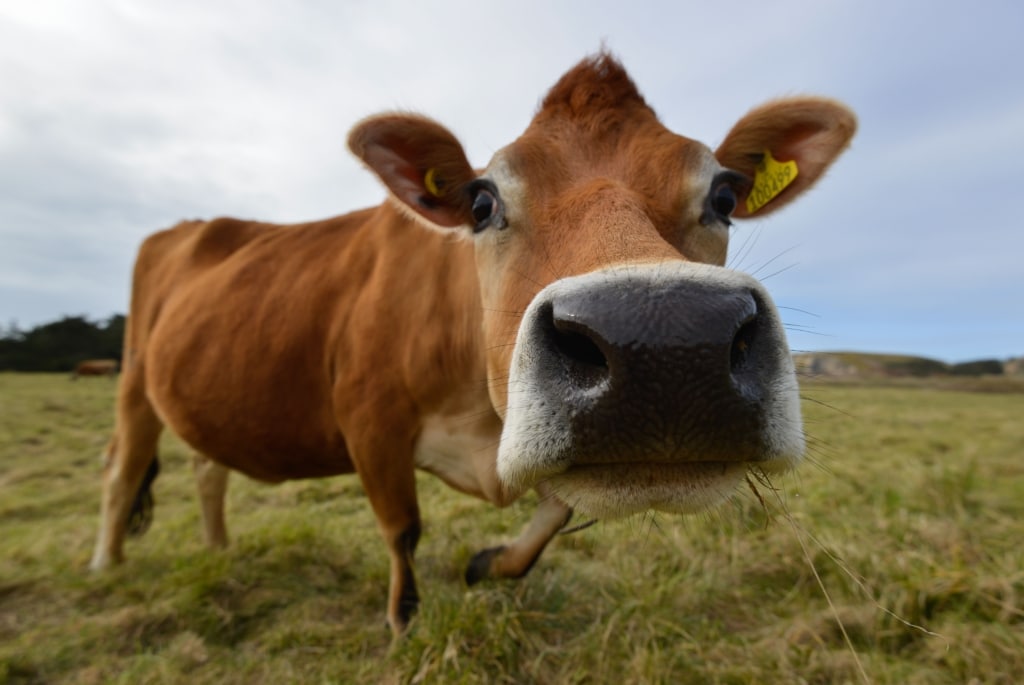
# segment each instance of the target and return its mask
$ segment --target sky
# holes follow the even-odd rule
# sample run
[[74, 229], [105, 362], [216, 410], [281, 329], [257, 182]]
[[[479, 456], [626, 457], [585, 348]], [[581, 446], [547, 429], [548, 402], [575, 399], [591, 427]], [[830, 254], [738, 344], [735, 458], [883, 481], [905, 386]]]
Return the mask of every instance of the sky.
[[345, 148], [346, 132], [362, 117], [385, 110], [415, 110], [437, 119], [458, 135], [476, 167], [524, 130], [544, 93], [571, 66], [603, 45], [619, 57], [666, 127], [715, 147], [744, 112], [770, 98], [815, 93], [844, 101], [858, 113], [860, 128], [852, 146], [814, 190], [780, 213], [734, 226], [729, 265], [761, 277], [777, 301], [796, 351], [847, 350], [924, 355], [949, 362], [1024, 356], [1024, 226], [1016, 199], [1024, 199], [1018, 167], [1024, 160], [1024, 4], [1016, 0], [778, 0], [771, 2], [518, 0], [514, 2], [377, 0], [147, 0], [0, 0], [0, 326], [26, 329], [70, 315], [99, 320], [127, 311], [132, 261], [144, 236], [184, 219], [227, 215], [286, 223], [321, 218], [382, 202], [385, 191]]

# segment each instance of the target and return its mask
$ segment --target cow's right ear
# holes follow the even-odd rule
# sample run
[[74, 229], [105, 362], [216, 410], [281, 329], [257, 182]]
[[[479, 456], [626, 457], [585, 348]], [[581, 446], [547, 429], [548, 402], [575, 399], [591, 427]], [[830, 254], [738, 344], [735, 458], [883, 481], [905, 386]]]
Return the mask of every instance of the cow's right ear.
[[399, 202], [414, 213], [435, 225], [448, 228], [473, 225], [471, 202], [467, 187], [476, 177], [458, 140], [446, 128], [427, 118], [409, 114], [386, 114], [368, 118], [354, 127], [348, 138], [348, 144], [353, 153], [375, 172]]

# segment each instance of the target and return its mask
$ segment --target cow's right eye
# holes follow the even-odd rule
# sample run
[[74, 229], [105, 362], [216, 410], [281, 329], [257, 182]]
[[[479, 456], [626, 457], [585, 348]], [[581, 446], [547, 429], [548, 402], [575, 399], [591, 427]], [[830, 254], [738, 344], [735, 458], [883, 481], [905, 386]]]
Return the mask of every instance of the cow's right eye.
[[492, 193], [486, 190], [481, 190], [474, 199], [472, 209], [473, 214], [478, 226], [488, 223], [497, 210], [497, 200]]
[[504, 228], [504, 208], [496, 188], [488, 181], [481, 180], [471, 188], [472, 198], [471, 210], [475, 223], [474, 232], [478, 233], [490, 227], [499, 228]]

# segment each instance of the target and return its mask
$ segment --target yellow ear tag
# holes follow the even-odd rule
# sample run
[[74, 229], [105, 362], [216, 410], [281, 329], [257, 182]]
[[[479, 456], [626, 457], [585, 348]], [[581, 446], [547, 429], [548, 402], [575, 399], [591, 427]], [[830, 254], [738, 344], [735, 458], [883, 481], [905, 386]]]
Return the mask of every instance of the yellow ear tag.
[[443, 180], [439, 180], [437, 177], [438, 171], [436, 168], [429, 168], [424, 177], [424, 184], [428, 192], [435, 197], [440, 197], [442, 194], [442, 188], [444, 184]]
[[756, 170], [753, 186], [746, 199], [746, 207], [748, 214], [753, 214], [777, 196], [796, 179], [798, 172], [796, 161], [779, 162], [772, 157], [770, 151], [766, 149], [762, 160]]

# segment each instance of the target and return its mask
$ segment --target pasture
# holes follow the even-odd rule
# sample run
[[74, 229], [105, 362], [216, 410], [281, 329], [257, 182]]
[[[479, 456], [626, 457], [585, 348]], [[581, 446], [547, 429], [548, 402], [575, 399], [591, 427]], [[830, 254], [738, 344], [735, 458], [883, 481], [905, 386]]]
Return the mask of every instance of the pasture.
[[0, 374], [0, 683], [928, 683], [1012, 683], [1024, 672], [1024, 394], [947, 388], [804, 385], [811, 460], [795, 475], [737, 493], [730, 505], [686, 520], [662, 514], [597, 525], [555, 540], [526, 579], [465, 588], [461, 575], [472, 553], [516, 534], [534, 510], [531, 497], [503, 511], [450, 490], [428, 475], [419, 478], [424, 535], [416, 558], [423, 603], [406, 638], [393, 643], [384, 619], [389, 557], [355, 476], [266, 486], [233, 476], [228, 497], [229, 550], [215, 553], [203, 548], [188, 449], [165, 433], [153, 526], [144, 537], [128, 541], [126, 564], [99, 576], [86, 571], [99, 517], [100, 453], [111, 431], [115, 383], [103, 377], [71, 383], [66, 375]]

